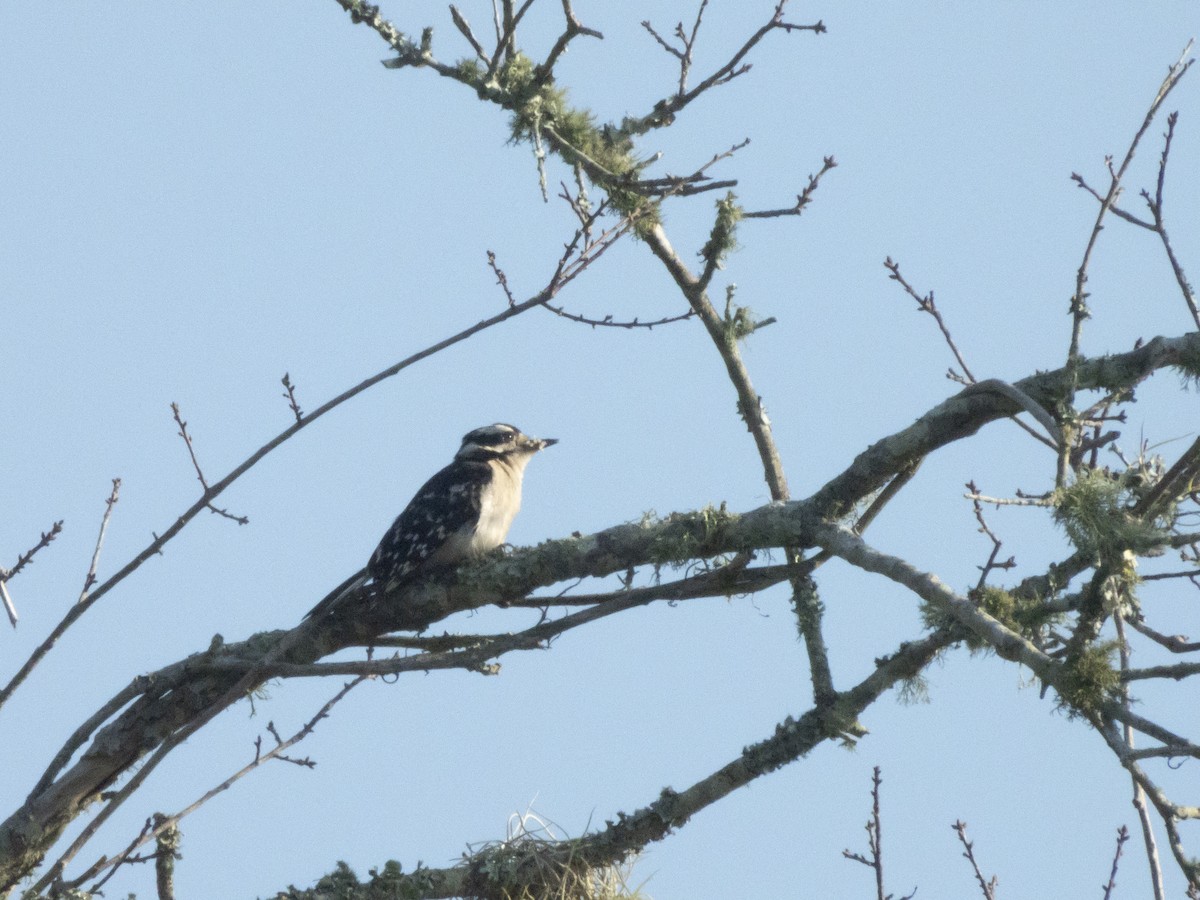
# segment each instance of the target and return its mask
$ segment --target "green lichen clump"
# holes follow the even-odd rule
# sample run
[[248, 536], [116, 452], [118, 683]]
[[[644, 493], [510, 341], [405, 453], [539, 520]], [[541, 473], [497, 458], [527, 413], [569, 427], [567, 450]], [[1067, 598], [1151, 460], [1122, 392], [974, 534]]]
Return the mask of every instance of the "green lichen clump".
[[728, 511], [723, 501], [719, 507], [707, 506], [693, 513], [675, 513], [661, 520], [652, 512], [645, 514], [640, 524], [644, 527], [671, 526], [662, 529], [648, 549], [648, 559], [657, 567], [665, 566], [678, 567], [712, 555], [710, 548], [718, 541], [725, 528], [738, 518]]
[[925, 676], [918, 674], [903, 679], [897, 683], [897, 698], [899, 703], [903, 705], [909, 705], [926, 704], [930, 702], [929, 682]]
[[975, 596], [976, 604], [984, 611], [1013, 631], [1028, 639], [1034, 640], [1040, 637], [1047, 626], [1054, 624], [1064, 618], [1059, 614], [1049, 611], [1040, 597], [1021, 597], [997, 587], [985, 586]]
[[1115, 640], [1090, 645], [1065, 660], [1061, 670], [1061, 677], [1056, 687], [1059, 697], [1059, 708], [1065, 710], [1071, 718], [1079, 717], [1096, 718], [1105, 704], [1118, 698], [1120, 693], [1120, 675], [1112, 662], [1118, 646]]
[[497, 72], [497, 82], [504, 94], [505, 105], [513, 110], [510, 133], [514, 142], [550, 140], [567, 163], [592, 168], [599, 166], [605, 172], [618, 178], [635, 176], [638, 168], [633, 156], [633, 145], [627, 135], [609, 126], [598, 126], [590, 112], [570, 105], [565, 89], [559, 88], [549, 79], [541, 79], [533, 62], [522, 53], [515, 53]]
[[743, 210], [736, 202], [736, 195], [732, 192], [728, 192], [725, 197], [717, 202], [717, 215], [708, 240], [700, 252], [702, 258], [719, 268], [723, 265], [725, 258], [737, 247], [736, 236], [737, 226], [744, 214]]
[[463, 58], [455, 63], [455, 73], [458, 80], [477, 87], [483, 81], [484, 70], [479, 61], [474, 58]]
[[555, 85], [552, 76], [542, 71], [525, 53], [515, 52], [489, 78], [486, 70], [474, 59], [460, 60], [455, 67], [455, 77], [473, 87], [481, 97], [512, 111], [510, 138], [514, 143], [529, 143], [535, 147], [540, 159], [547, 148], [556, 153], [568, 164], [587, 173], [589, 178], [604, 189], [616, 211], [633, 219], [635, 233], [643, 234], [659, 221], [656, 204], [629, 186], [638, 176], [644, 165], [635, 159], [633, 142], [628, 132], [608, 124], [598, 124], [591, 112], [570, 105], [566, 90]]
[[556, 85], [552, 73], [544, 70], [525, 54], [519, 51], [513, 53], [493, 72], [474, 58], [463, 58], [452, 66], [452, 77], [475, 90], [480, 98], [511, 111], [510, 140], [514, 143], [527, 143], [533, 146], [541, 168], [547, 152], [552, 152], [606, 191], [610, 206], [621, 215], [629, 217], [635, 234], [645, 236], [660, 220], [657, 202], [639, 192], [635, 183], [647, 162], [636, 160], [632, 133], [624, 127], [597, 123], [591, 112], [571, 105], [566, 90]]
[[[1046, 628], [1062, 620], [1062, 614], [1049, 610], [1041, 597], [1022, 597], [995, 586], [985, 586], [968, 594], [978, 608], [1014, 632], [1029, 640], [1037, 641], [1043, 637]], [[949, 629], [973, 652], [987, 650], [990, 645], [946, 611], [932, 604], [924, 603], [921, 611], [923, 622], [930, 630]]]
[[382, 900], [413, 900], [428, 896], [435, 888], [434, 880], [427, 874], [428, 870], [419, 862], [414, 872], [406, 874], [397, 861], [387, 861], [382, 869], [369, 869], [369, 881], [361, 881], [353, 870], [343, 861], [338, 861], [333, 872], [321, 878], [312, 889], [302, 890], [290, 885], [288, 890], [278, 895], [279, 898], [306, 897], [317, 895], [331, 897], [361, 897]]
[[1169, 536], [1157, 523], [1136, 517], [1130, 513], [1133, 503], [1130, 487], [1130, 479], [1127, 474], [1114, 474], [1104, 470], [1085, 469], [1078, 472], [1073, 483], [1054, 492], [1055, 521], [1063, 527], [1072, 543], [1082, 552], [1111, 564], [1122, 557], [1125, 551], [1140, 554], [1162, 546]]
[[1194, 342], [1186, 345], [1177, 356], [1176, 368], [1184, 378], [1186, 384], [1193, 386], [1200, 386], [1200, 346], [1193, 346]]

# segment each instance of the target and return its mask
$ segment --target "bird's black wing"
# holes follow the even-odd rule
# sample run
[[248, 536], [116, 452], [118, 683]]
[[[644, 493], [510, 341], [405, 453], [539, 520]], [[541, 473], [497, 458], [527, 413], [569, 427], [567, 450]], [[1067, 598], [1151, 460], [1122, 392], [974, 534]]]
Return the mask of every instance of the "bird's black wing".
[[438, 552], [447, 546], [447, 542], [473, 530], [480, 517], [483, 490], [490, 473], [486, 463], [456, 460], [433, 476], [417, 493], [385, 534], [369, 560], [368, 571], [384, 591], [392, 590], [414, 575], [427, 563], [438, 564]]

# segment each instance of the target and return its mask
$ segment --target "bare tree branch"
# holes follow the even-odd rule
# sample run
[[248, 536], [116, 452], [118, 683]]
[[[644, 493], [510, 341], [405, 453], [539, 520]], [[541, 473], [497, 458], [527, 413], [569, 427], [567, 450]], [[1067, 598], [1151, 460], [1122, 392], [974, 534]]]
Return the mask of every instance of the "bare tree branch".
[[121, 479], [114, 477], [110, 495], [106, 501], [106, 508], [102, 520], [96, 544], [82, 590], [77, 603], [84, 603], [88, 597], [88, 591], [96, 581], [96, 574], [100, 556], [113, 507], [118, 501]]
[[[632, 135], [642, 134], [652, 129], [670, 125], [678, 113], [700, 96], [714, 87], [727, 83], [749, 71], [751, 64], [742, 62], [753, 48], [770, 32], [780, 29], [786, 33], [796, 30], [806, 30], [820, 35], [827, 30], [822, 21], [809, 25], [800, 25], [784, 22], [783, 11], [787, 0], [781, 0], [777, 5], [770, 21], [758, 29], [733, 55], [730, 59], [691, 90], [679, 91], [673, 95], [657, 102], [650, 113], [635, 119], [626, 119], [622, 124], [623, 131]], [[681, 84], [686, 82], [686, 73], [681, 73]], [[661, 46], [663, 41], [656, 36]]]
[[569, 262], [562, 258], [549, 282], [535, 295], [422, 350], [375, 374], [323, 404], [302, 420], [290, 426], [266, 443], [217, 482], [206, 487], [202, 497], [177, 518], [174, 523], [113, 575], [88, 595], [85, 600], [74, 605], [0, 692], [1, 708], [67, 630], [94, 604], [154, 556], [218, 496], [270, 453], [300, 431], [350, 399], [422, 360], [553, 299], [560, 291], [577, 277], [619, 237], [628, 231], [631, 224], [627, 222], [614, 230], [611, 240], [595, 244]]
[[799, 216], [810, 203], [822, 177], [833, 168], [838, 166], [833, 156], [825, 156], [822, 167], [815, 175], [809, 174], [807, 185], [797, 197], [796, 203], [791, 207], [769, 210], [743, 212], [743, 218], [774, 218], [786, 216]]
[[283, 396], [288, 400], [289, 406], [295, 418], [296, 423], [302, 422], [303, 418], [303, 414], [295, 395], [295, 385], [291, 382], [289, 374], [285, 372], [281, 382], [285, 388], [286, 392]]
[[[1120, 194], [1123, 178], [1143, 137], [1166, 98], [1191, 66], [1191, 61], [1186, 60], [1192, 47], [1190, 42], [1179, 60], [1171, 66], [1148, 109], [1140, 127], [1134, 136], [1120, 165], [1113, 169], [1111, 157], [1107, 160], [1110, 176], [1109, 187], [1101, 203], [1076, 274], [1075, 290], [1070, 303], [1072, 327], [1066, 362], [1067, 369], [1073, 373], [1081, 356], [1081, 340], [1083, 324], [1091, 314], [1086, 302], [1089, 295], [1086, 289], [1090, 262], [1106, 216]], [[1059, 447], [1059, 459], [1057, 482], [1060, 486], [1065, 484], [1070, 467], [1070, 446], [1072, 442], [1070, 438]], [[1077, 387], [1072, 384], [1065, 401], [1065, 406], [1073, 405]]]
[[[927, 637], [900, 645], [895, 653], [881, 659], [875, 670], [857, 685], [836, 695], [831, 704], [812, 708], [797, 719], [789, 717], [779, 724], [772, 736], [748, 746], [738, 757], [680, 792], [666, 787], [656, 800], [630, 814], [621, 813], [594, 834], [540, 848], [523, 848], [523, 853], [540, 853], [538, 862], [596, 867], [618, 861], [686, 824], [688, 820], [732, 792], [810, 752], [816, 746], [830, 739], [852, 740], [863, 731], [855, 718], [885, 691], [920, 672], [950, 640], [945, 633], [936, 632]], [[529, 871], [522, 861], [506, 857], [505, 865], [493, 865], [493, 855], [486, 849], [467, 857], [462, 865], [444, 869], [423, 868], [411, 875], [400, 875], [389, 882], [391, 891], [417, 888], [423, 897], [494, 896], [512, 887], [503, 880], [505, 871]], [[289, 895], [295, 900], [317, 900], [314, 892], [301, 891]]]
[[973, 843], [966, 838], [966, 823], [959, 820], [952, 826], [964, 848], [963, 856], [970, 862], [973, 872], [980, 887], [982, 896], [987, 900], [995, 900], [995, 890], [997, 886], [997, 880], [995, 876], [990, 879], [985, 879], [974, 856], [973, 849]]
[[485, 64], [489, 62], [489, 58], [482, 46], [474, 35], [466, 19], [455, 5], [451, 4], [449, 8], [455, 25], [471, 46], [479, 60]]
[[[313, 732], [319, 722], [328, 717], [333, 708], [352, 690], [370, 677], [360, 676], [346, 684], [328, 701], [294, 734], [286, 739], [280, 739], [272, 724], [268, 726], [276, 737], [276, 746], [264, 754], [257, 753], [251, 762], [234, 773], [187, 806], [174, 814], [156, 816], [153, 829], [145, 831], [123, 851], [112, 857], [102, 857], [76, 878], [63, 885], [68, 888], [77, 888], [106, 869], [115, 869], [131, 856], [137, 849], [152, 840], [160, 843], [165, 836], [177, 831], [179, 822], [217, 795], [227, 790], [248, 774], [270, 761], [284, 758], [284, 752], [304, 739]], [[94, 893], [99, 885], [94, 885], [90, 890]]]
[[[1132, 803], [1138, 814], [1139, 822], [1142, 829], [1144, 846], [1148, 862], [1154, 900], [1164, 900], [1163, 876], [1152, 824], [1146, 802], [1145, 792], [1136, 779], [1131, 779], [1133, 792]], [[1129, 648], [1125, 638], [1122, 613], [1118, 610], [1113, 616], [1117, 633], [1120, 666], [1123, 679], [1120, 698], [1123, 706], [1128, 710], [1131, 702], [1128, 687], [1128, 675], [1130, 668]], [[1109, 896], [1114, 885], [1118, 862], [1123, 844], [1128, 838], [1128, 831], [1122, 826], [1114, 856], [1110, 878], [1104, 896]], [[1123, 725], [1123, 736], [1126, 747], [1132, 752], [1135, 747], [1135, 735], [1132, 727], [1127, 723]]]
[[[928, 575], [867, 547], [853, 532], [823, 523], [876, 490], [913, 462], [1011, 412], [1011, 399], [970, 386], [921, 417], [914, 425], [873, 444], [847, 470], [805, 501], [767, 505], [742, 515], [705, 513], [672, 516], [653, 526], [634, 524], [609, 529], [599, 534], [553, 542], [459, 573], [459, 589], [434, 582], [408, 588], [385, 600], [367, 595], [318, 621], [310, 619], [292, 631], [258, 636], [245, 645], [214, 645], [202, 659], [176, 663], [110, 701], [104, 712], [111, 714], [133, 701], [112, 720], [99, 712], [73, 738], [53, 768], [55, 774], [0, 826], [0, 843], [17, 840], [32, 848], [48, 846], [66, 826], [81, 802], [134, 766], [147, 753], [154, 753], [103, 808], [110, 811], [139, 784], [178, 742], [254, 687], [276, 663], [308, 664], [331, 652], [400, 629], [420, 629], [450, 613], [526, 595], [534, 586], [626, 571], [630, 566], [655, 562], [664, 547], [687, 546], [689, 560], [771, 546], [823, 546], [857, 566], [893, 577], [985, 639], [1003, 657], [1024, 662], [1049, 684], [1057, 683], [1060, 664]], [[1079, 383], [1113, 385], [1200, 354], [1200, 332], [1177, 339], [1156, 338], [1136, 351], [1080, 362]], [[1200, 749], [1174, 733], [1113, 703], [1101, 707], [1103, 714], [1125, 722], [1181, 755], [1200, 755]], [[1062, 388], [1066, 370], [1036, 374], [1016, 384], [1030, 397], [1043, 398]], [[196, 663], [226, 657], [256, 659], [253, 668], [230, 673]], [[20, 859], [0, 863], [0, 885], [24, 873]], [[547, 622], [533, 639], [549, 636], [564, 624]], [[90, 749], [79, 752], [85, 733], [93, 735]], [[649, 594], [629, 598], [630, 603], [647, 602]]]
[[18, 615], [14, 604], [8, 591], [7, 583], [31, 563], [36, 553], [50, 544], [62, 532], [63, 520], [55, 521], [49, 530], [41, 533], [38, 542], [27, 551], [19, 555], [16, 564], [10, 569], [0, 568], [0, 599], [3, 603], [11, 625], [15, 628], [18, 621]]
[[[207, 497], [212, 494], [212, 490], [204, 475], [197, 458], [191, 435], [187, 432], [187, 423], [182, 419], [178, 404], [171, 402], [171, 408], [174, 420], [179, 428], [178, 433], [183, 440], [187, 449], [198, 479], [202, 485], [203, 495]], [[244, 516], [237, 516], [208, 502], [206, 506], [211, 512], [234, 521], [240, 525], [248, 524], [249, 520]]]
[[[1153, 229], [1159, 237], [1186, 305], [1197, 327], [1200, 328], [1200, 307], [1198, 307], [1194, 289], [1187, 278], [1175, 252], [1165, 226], [1163, 211], [1165, 174], [1175, 127], [1178, 120], [1178, 112], [1173, 112], [1168, 117], [1168, 129], [1164, 137], [1164, 147], [1161, 155], [1155, 195], [1152, 199], [1146, 191], [1142, 191], [1142, 195], [1149, 207], [1153, 218]], [[1184, 55], [1190, 51], [1191, 41]], [[1195, 61], [1188, 61], [1188, 66]]]
[[[1128, 829], [1123, 824], [1118, 831], [1117, 841], [1110, 872], [1110, 877], [1104, 888], [1104, 900], [1110, 900], [1112, 893], [1116, 886], [1116, 878], [1119, 862], [1124, 845], [1129, 839]], [[1156, 895], [1155, 900], [1161, 900], [1161, 895]]]

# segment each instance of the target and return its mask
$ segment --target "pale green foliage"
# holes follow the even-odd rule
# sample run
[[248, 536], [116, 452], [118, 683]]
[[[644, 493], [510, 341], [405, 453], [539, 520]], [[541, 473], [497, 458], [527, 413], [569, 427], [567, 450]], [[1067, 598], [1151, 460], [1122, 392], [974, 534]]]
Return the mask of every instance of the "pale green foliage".
[[736, 306], [731, 309], [727, 309], [727, 315], [725, 321], [727, 332], [734, 340], [740, 341], [755, 331], [758, 326], [754, 319], [753, 311], [750, 307]]
[[1046, 626], [1059, 622], [1063, 617], [1059, 614], [1048, 611], [1041, 597], [1026, 598], [1015, 595], [998, 587], [985, 586], [972, 597], [981, 609], [1013, 631], [1028, 639], [1036, 640], [1041, 637]]
[[1059, 708], [1065, 710], [1071, 718], [1079, 716], [1094, 717], [1099, 713], [1103, 705], [1119, 697], [1120, 675], [1112, 661], [1118, 646], [1116, 641], [1109, 641], [1088, 646], [1078, 653], [1066, 659], [1063, 664], [1061, 678], [1056, 686], [1059, 697]]
[[1074, 546], [1082, 552], [1107, 561], [1119, 559], [1126, 550], [1139, 554], [1163, 545], [1168, 535], [1157, 524], [1134, 517], [1128, 511], [1132, 504], [1128, 477], [1124, 474], [1116, 475], [1105, 470], [1083, 469], [1078, 472], [1073, 483], [1056, 491], [1054, 497], [1054, 519], [1063, 527]]
[[[1012, 631], [1027, 639], [1036, 641], [1043, 637], [1047, 626], [1062, 621], [1063, 615], [1048, 611], [1041, 597], [1022, 597], [995, 586], [986, 585], [979, 590], [970, 592], [970, 597], [977, 607]], [[921, 607], [922, 620], [928, 629], [951, 628], [961, 633], [961, 639], [973, 653], [988, 649], [988, 643], [959, 623], [947, 612], [933, 604], [925, 603]]]
[[739, 342], [761, 328], [774, 323], [777, 320], [773, 317], [756, 321], [754, 312], [750, 307], [737, 305], [734, 301], [737, 285], [731, 284], [726, 287], [726, 299], [723, 322], [727, 341], [732, 342]]
[[455, 63], [456, 77], [460, 80], [469, 84], [477, 85], [482, 79], [484, 71], [478, 60], [474, 58], [465, 58]]
[[910, 705], [925, 704], [930, 702], [929, 683], [925, 675], [917, 674], [898, 682], [897, 693], [897, 699], [903, 705]]
[[655, 220], [650, 202], [635, 193], [622, 190], [618, 180], [635, 178], [641, 167], [634, 157], [634, 147], [628, 135], [610, 125], [598, 125], [590, 111], [570, 106], [566, 90], [556, 86], [550, 79], [542, 78], [532, 60], [522, 53], [515, 53], [498, 71], [495, 82], [501, 93], [501, 103], [514, 112], [510, 126], [512, 141], [552, 145], [567, 164], [584, 168], [593, 180], [599, 180], [616, 208], [624, 214], [638, 213], [640, 228]]
[[736, 228], [744, 212], [736, 202], [736, 195], [732, 192], [728, 192], [725, 197], [717, 202], [717, 214], [708, 240], [700, 252], [701, 257], [719, 268], [723, 266], [724, 260], [737, 247], [736, 238]]

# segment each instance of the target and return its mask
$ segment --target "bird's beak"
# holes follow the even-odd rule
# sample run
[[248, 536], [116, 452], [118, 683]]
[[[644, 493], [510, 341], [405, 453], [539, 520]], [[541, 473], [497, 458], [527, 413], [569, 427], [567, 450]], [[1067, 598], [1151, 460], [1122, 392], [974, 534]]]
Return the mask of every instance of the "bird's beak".
[[557, 443], [559, 439], [549, 438], [547, 439], [539, 439], [535, 441], [538, 450], [544, 449]]

